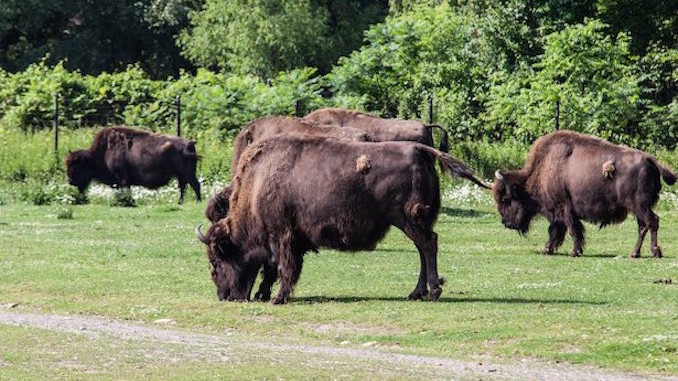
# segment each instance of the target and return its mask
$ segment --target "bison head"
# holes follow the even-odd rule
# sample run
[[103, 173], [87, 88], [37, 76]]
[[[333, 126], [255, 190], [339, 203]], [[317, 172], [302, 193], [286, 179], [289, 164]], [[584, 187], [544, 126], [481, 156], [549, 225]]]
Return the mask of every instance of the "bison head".
[[76, 186], [81, 194], [85, 191], [94, 176], [94, 168], [91, 154], [86, 150], [78, 150], [68, 154], [65, 161], [66, 165], [68, 183], [71, 185]]
[[229, 200], [232, 190], [230, 186], [227, 186], [209, 200], [205, 212], [205, 216], [210, 222], [214, 223], [226, 217], [228, 213], [229, 209]]
[[242, 301], [249, 300], [252, 287], [260, 265], [245, 256], [240, 248], [232, 242], [226, 220], [220, 222], [213, 224], [204, 236], [200, 230], [200, 226], [196, 227], [195, 232], [198, 240], [205, 244], [210, 267], [211, 277], [217, 289], [218, 300], [237, 300]]
[[531, 221], [538, 212], [538, 205], [530, 196], [525, 188], [525, 179], [517, 171], [503, 173], [498, 170], [495, 173], [495, 181], [492, 187], [494, 199], [505, 227], [518, 230], [522, 234], [526, 234], [529, 230]]

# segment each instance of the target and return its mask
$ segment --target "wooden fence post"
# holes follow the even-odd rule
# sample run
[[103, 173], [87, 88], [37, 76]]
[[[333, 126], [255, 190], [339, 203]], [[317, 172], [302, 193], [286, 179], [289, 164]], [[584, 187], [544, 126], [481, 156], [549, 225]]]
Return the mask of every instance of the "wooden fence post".
[[179, 95], [177, 95], [175, 100], [175, 104], [177, 109], [176, 124], [176, 133], [179, 138], [181, 135], [181, 100]]
[[560, 107], [560, 103], [559, 99], [560, 98], [556, 99], [555, 110], [555, 130], [559, 130], [559, 121]]
[[431, 124], [433, 124], [433, 95], [431, 94], [429, 94], [429, 100], [428, 98], [429, 104], [428, 123]]
[[56, 162], [59, 163], [59, 155], [58, 151], [59, 137], [59, 125], [58, 121], [59, 115], [59, 109], [58, 102], [59, 96], [57, 91], [54, 94], [54, 151]]

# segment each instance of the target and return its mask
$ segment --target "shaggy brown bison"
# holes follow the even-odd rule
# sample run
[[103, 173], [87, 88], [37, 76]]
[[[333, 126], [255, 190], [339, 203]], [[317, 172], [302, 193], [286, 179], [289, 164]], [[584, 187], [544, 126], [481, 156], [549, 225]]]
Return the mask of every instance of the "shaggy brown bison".
[[581, 256], [584, 240], [584, 227], [580, 220], [596, 223], [602, 228], [606, 225], [624, 221], [629, 211], [637, 217], [638, 229], [638, 238], [630, 257], [638, 257], [646, 233], [650, 230], [652, 242], [651, 251], [655, 257], [661, 257], [662, 253], [657, 241], [659, 218], [652, 210], [658, 199], [661, 186], [660, 176], [669, 185], [676, 183], [676, 174], [648, 154], [638, 150], [613, 144], [598, 138], [570, 131], [560, 131], [538, 138], [532, 146], [527, 161], [522, 169], [504, 172], [497, 170], [493, 188], [494, 198], [503, 223], [507, 228], [516, 229], [523, 234], [527, 232], [533, 217], [539, 213], [544, 214], [550, 223], [548, 240], [542, 253], [551, 254], [561, 245], [567, 229], [574, 240], [572, 256]]
[[434, 157], [439, 160], [447, 171], [484, 186], [463, 163], [433, 148], [421, 144], [401, 142], [370, 143], [352, 142], [328, 138], [279, 135], [251, 145], [242, 155], [233, 182], [228, 216], [211, 225], [205, 236], [196, 228], [197, 238], [205, 244], [218, 297], [222, 300], [248, 300], [259, 268], [264, 265], [264, 282], [269, 289], [277, 274], [280, 279], [280, 290], [272, 302], [278, 304], [287, 302], [300, 274], [305, 252], [325, 247], [346, 251], [373, 250], [392, 225], [398, 227], [415, 243], [420, 255], [420, 273], [418, 282], [408, 298], [437, 300], [442, 291], [437, 269], [437, 234], [432, 230], [440, 208], [439, 180], [434, 167]]
[[[324, 125], [299, 118], [282, 116], [273, 116], [258, 119], [245, 125], [234, 139], [231, 170], [233, 174], [238, 165], [238, 161], [242, 153], [250, 144], [269, 137], [280, 134], [297, 134], [307, 136], [318, 136], [331, 137], [353, 141], [369, 141], [373, 140], [367, 133], [358, 129]], [[227, 186], [209, 200], [204, 214], [210, 222], [215, 222], [226, 216], [228, 209], [228, 200], [230, 196], [230, 186]]]
[[433, 146], [432, 128], [436, 127], [440, 129], [442, 137], [439, 149], [444, 152], [448, 152], [448, 136], [446, 130], [439, 125], [431, 124], [425, 124], [418, 121], [398, 119], [386, 119], [367, 114], [354, 110], [335, 108], [324, 108], [315, 111], [305, 116], [305, 119], [325, 124], [356, 128], [364, 131], [368, 133], [377, 141], [415, 141], [429, 146]]
[[65, 160], [67, 171], [68, 183], [77, 187], [82, 194], [93, 179], [110, 186], [123, 187], [138, 185], [154, 189], [167, 184], [172, 177], [176, 177], [179, 184], [180, 195], [179, 202], [183, 202], [186, 184], [190, 184], [196, 195], [196, 200], [200, 200], [200, 185], [196, 177], [196, 165], [198, 158], [195, 148], [195, 142], [184, 138], [157, 134], [120, 126], [116, 126], [103, 129], [97, 133], [89, 149], [75, 151], [68, 154]]

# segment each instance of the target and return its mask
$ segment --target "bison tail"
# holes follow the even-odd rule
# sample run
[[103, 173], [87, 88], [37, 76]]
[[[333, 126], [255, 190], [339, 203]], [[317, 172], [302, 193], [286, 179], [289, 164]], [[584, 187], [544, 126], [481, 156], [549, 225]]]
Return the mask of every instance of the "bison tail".
[[675, 184], [677, 180], [677, 176], [675, 172], [672, 170], [662, 165], [658, 165], [661, 175], [664, 180], [666, 184], [671, 185]]
[[449, 155], [442, 153], [438, 151], [439, 155], [436, 155], [438, 158], [444, 170], [449, 172], [456, 176], [462, 177], [467, 179], [479, 186], [486, 189], [490, 189], [490, 187], [475, 177], [475, 173], [465, 165], [465, 164]]
[[429, 124], [425, 126], [432, 132], [432, 128], [435, 127], [440, 129], [441, 133], [441, 140], [439, 148], [440, 151], [447, 153], [449, 152], [449, 148], [448, 135], [447, 131], [441, 126], [436, 124]]
[[197, 161], [202, 159], [202, 156], [201, 156], [197, 154], [195, 146], [196, 142], [192, 141], [190, 141], [186, 146], [184, 149], [184, 154], [188, 157], [193, 158]]

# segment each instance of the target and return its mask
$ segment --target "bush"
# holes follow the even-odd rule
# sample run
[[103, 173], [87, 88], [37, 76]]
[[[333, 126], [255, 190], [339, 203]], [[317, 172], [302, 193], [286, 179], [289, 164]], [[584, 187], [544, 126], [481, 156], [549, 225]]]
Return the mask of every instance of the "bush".
[[59, 219], [73, 219], [73, 209], [64, 207], [57, 210], [56, 218]]
[[110, 206], [129, 207], [136, 207], [136, 203], [132, 195], [132, 192], [130, 188], [123, 188], [117, 190], [114, 194], [112, 198], [109, 203]]

